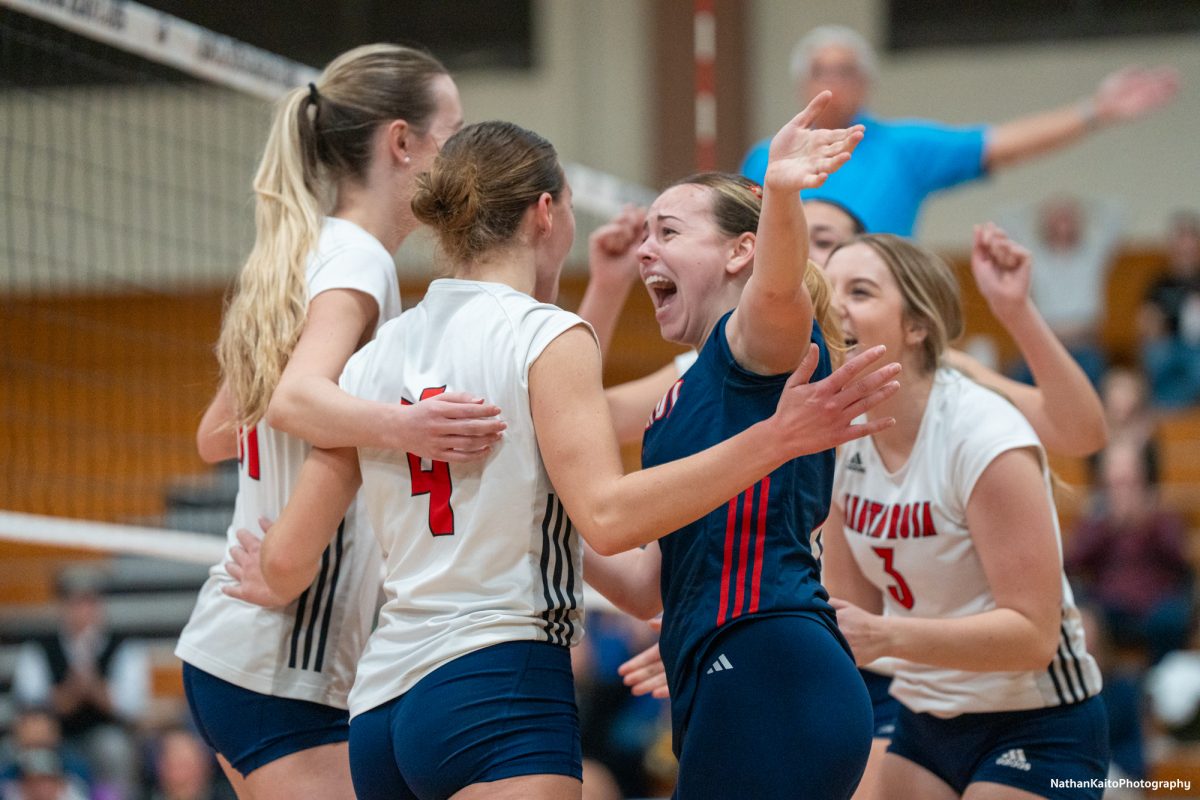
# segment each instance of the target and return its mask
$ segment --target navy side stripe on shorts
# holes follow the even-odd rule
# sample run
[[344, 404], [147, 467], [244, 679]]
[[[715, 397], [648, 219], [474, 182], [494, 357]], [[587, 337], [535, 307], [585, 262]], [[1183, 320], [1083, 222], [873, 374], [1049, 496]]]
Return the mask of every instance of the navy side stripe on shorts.
[[[288, 667], [309, 670], [311, 662], [313, 671], [322, 671], [324, 657], [342, 559], [344, 544], [344, 519], [339, 525], [335, 538], [322, 554], [321, 566], [313, 585], [304, 591], [299, 598], [291, 637]], [[321, 630], [317, 636], [317, 646], [314, 660], [313, 643], [319, 621]], [[300, 646], [301, 637], [303, 637], [303, 651], [301, 659]], [[329, 584], [329, 593], [325, 593], [326, 582]]]

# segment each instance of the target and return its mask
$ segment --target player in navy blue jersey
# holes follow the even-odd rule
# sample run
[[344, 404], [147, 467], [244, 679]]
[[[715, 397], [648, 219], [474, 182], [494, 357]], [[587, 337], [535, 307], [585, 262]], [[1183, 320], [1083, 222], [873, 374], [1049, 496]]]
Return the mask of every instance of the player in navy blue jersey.
[[[587, 580], [622, 608], [645, 618], [663, 609], [662, 651], [671, 691], [675, 750], [681, 762], [677, 798], [791, 797], [840, 798], [851, 796], [867, 759], [872, 731], [870, 701], [820, 583], [810, 537], [829, 511], [834, 459], [831, 450], [787, 461], [702, 518], [641, 549], [602, 559], [588, 552]], [[813, 349], [819, 354], [814, 379], [830, 374], [830, 340], [840, 348], [840, 328], [831, 316], [828, 288], [818, 268], [810, 264], [806, 221], [795, 190], [818, 185], [848, 158], [861, 133], [853, 129], [834, 132], [844, 142], [837, 147], [808, 127], [830, 98], [826, 92], [775, 136], [764, 188], [737, 176], [710, 174], [689, 177], [664, 192], [651, 207], [638, 259], [664, 338], [701, 348], [697, 360], [666, 394], [653, 413], [644, 437], [643, 460], [647, 467], [689, 456], [770, 416], [792, 369]]]

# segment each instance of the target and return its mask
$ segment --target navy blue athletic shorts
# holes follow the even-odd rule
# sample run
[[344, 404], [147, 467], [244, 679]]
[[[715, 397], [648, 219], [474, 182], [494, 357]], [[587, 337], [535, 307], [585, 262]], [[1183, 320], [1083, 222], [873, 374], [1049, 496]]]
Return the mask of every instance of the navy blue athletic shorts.
[[256, 769], [287, 755], [319, 746], [347, 741], [349, 735], [348, 714], [346, 710], [314, 702], [266, 695], [240, 687], [212, 675], [185, 662], [183, 668], [185, 694], [199, 733], [211, 748], [220, 754], [244, 777]]
[[[896, 730], [888, 750], [929, 770], [961, 795], [972, 782], [990, 782], [1014, 787], [1045, 798], [1069, 800], [1100, 799], [1103, 793], [1102, 782], [1108, 773], [1109, 741], [1106, 710], [1100, 697], [1096, 696], [1077, 704], [1022, 711], [964, 714], [946, 719], [900, 707]], [[1096, 779], [1098, 788], [1067, 788], [1074, 780], [1077, 787]], [[1055, 786], [1056, 781], [1069, 782]]]
[[889, 692], [893, 677], [875, 672], [869, 669], [859, 669], [860, 673], [866, 686], [871, 699], [873, 709], [874, 739], [891, 739], [894, 732], [900, 704]]
[[714, 666], [701, 669], [686, 727], [681, 730], [679, 777], [675, 797], [684, 800], [744, 800], [748, 798], [799, 797], [832, 800], [851, 797], [860, 779], [870, 751], [872, 728], [871, 700], [853, 661], [836, 633], [820, 621], [809, 616], [775, 615], [742, 620], [722, 631], [705, 650], [703, 658]]
[[490, 646], [453, 660], [421, 679], [413, 688], [401, 696], [354, 717], [350, 726], [350, 767], [358, 800], [432, 800], [445, 798], [470, 785], [524, 775], [553, 774], [582, 778], [580, 734], [569, 649], [546, 642], [520, 641]]

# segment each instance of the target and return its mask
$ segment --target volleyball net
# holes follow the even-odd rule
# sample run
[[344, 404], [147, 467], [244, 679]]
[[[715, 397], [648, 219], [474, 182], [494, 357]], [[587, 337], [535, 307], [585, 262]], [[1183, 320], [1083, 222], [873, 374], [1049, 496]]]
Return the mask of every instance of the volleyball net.
[[[253, 241], [252, 179], [276, 98], [287, 89], [316, 79], [319, 71], [131, 1], [0, 0], [0, 368], [0, 539], [212, 562], [220, 552], [178, 532], [220, 533], [229, 521], [234, 478], [201, 463], [195, 451], [194, 430], [218, 380], [213, 351], [225, 294]], [[649, 191], [584, 165], [569, 164], [579, 228], [572, 263], [583, 264], [588, 233], [629, 202], [647, 202]], [[403, 274], [429, 276], [429, 241], [400, 254]]]

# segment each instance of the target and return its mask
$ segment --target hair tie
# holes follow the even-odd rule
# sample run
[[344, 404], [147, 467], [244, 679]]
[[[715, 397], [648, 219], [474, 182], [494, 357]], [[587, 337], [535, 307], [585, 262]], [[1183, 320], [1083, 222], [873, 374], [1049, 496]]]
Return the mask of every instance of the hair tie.
[[760, 201], [763, 199], [763, 191], [761, 186], [756, 183], [749, 183], [751, 184], [747, 187], [751, 193], [755, 195]]
[[312, 82], [308, 82], [309, 93], [306, 104], [304, 107], [304, 112], [309, 122], [315, 129], [320, 107], [319, 103], [320, 97], [316, 84]]

